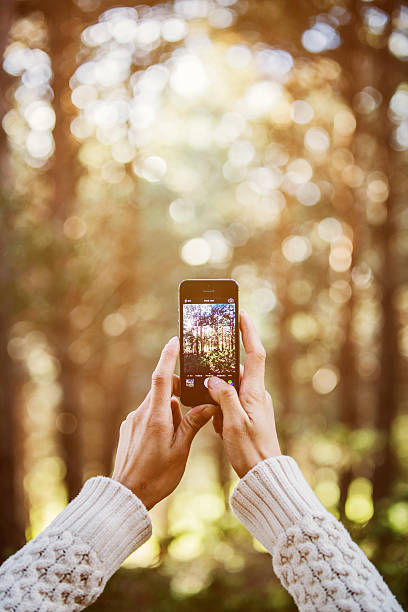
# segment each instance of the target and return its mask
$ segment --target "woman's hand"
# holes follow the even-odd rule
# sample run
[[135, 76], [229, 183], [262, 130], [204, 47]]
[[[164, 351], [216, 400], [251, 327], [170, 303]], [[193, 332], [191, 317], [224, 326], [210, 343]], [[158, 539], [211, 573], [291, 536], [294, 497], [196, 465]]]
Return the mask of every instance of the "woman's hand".
[[264, 459], [281, 454], [276, 431], [273, 407], [270, 394], [265, 390], [264, 381], [266, 353], [253, 323], [247, 313], [241, 310], [240, 325], [243, 342], [246, 354], [240, 387], [239, 396], [234, 387], [216, 377], [210, 377], [208, 385], [210, 394], [220, 407], [214, 418], [214, 429], [221, 435], [227, 453], [233, 467], [240, 478], [244, 476], [251, 468]]
[[175, 489], [181, 479], [184, 472], [191, 443], [197, 432], [214, 414], [218, 407], [211, 405], [196, 406], [182, 416], [179, 401], [171, 395], [179, 395], [179, 379], [174, 373], [179, 350], [179, 338], [173, 337], [164, 348], [157, 366], [152, 376], [152, 386], [147, 396], [138, 409], [130, 413], [121, 425], [119, 443], [112, 478], [122, 483], [141, 499], [147, 509], [151, 508]]

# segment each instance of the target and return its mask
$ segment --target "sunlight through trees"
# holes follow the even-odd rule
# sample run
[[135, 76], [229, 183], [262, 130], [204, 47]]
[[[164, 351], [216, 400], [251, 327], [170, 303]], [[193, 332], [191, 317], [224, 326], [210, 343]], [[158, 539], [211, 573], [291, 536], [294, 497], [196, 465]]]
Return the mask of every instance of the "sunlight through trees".
[[[4, 499], [2, 553], [6, 557], [24, 537], [34, 537], [77, 492], [85, 477], [110, 473], [120, 422], [144, 397], [160, 348], [177, 330], [177, 284], [189, 277], [233, 277], [239, 282], [241, 305], [254, 317], [268, 352], [267, 382], [273, 397], [285, 452], [298, 459], [321, 501], [351, 528], [353, 536], [379, 567], [401, 602], [407, 603], [406, 580], [408, 517], [407, 469], [408, 251], [407, 179], [408, 123], [408, 7], [402, 2], [330, 0], [314, 1], [176, 0], [124, 6], [113, 0], [35, 0], [10, 0], [3, 3], [1, 32], [3, 53], [0, 159], [2, 178], [2, 308], [0, 317], [2, 409], [4, 416], [0, 431], [2, 462], [11, 469], [1, 473], [0, 490]], [[231, 515], [225, 503], [235, 478], [210, 427], [195, 444], [189, 467], [179, 490], [152, 511], [156, 536], [127, 560], [127, 568], [155, 566], [167, 577], [176, 602], [222, 589], [245, 568], [269, 568], [269, 562]], [[210, 353], [227, 360], [231, 333], [220, 312], [219, 335], [204, 347], [199, 328], [208, 324], [203, 313], [191, 313], [191, 335], [185, 338], [194, 358]], [[292, 610], [277, 582], [269, 587], [269, 609]], [[247, 584], [250, 610], [266, 609]], [[104, 610], [103, 598], [94, 608]]]

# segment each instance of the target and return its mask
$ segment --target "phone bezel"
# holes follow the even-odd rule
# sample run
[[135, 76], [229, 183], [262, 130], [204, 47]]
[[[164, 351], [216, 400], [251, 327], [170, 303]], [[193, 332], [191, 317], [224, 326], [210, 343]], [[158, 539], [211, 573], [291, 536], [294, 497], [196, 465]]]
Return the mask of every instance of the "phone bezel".
[[222, 299], [218, 296], [229, 295], [234, 298], [236, 307], [235, 312], [235, 372], [233, 376], [234, 387], [239, 391], [240, 353], [239, 322], [239, 285], [234, 279], [226, 278], [201, 279], [185, 279], [179, 283], [179, 327], [180, 349], [180, 379], [181, 401], [185, 406], [193, 406], [207, 403], [212, 404], [216, 403], [211, 397], [207, 390], [191, 390], [185, 386], [186, 376], [184, 370], [183, 339], [183, 300], [186, 298], [192, 298], [202, 295], [203, 290], [214, 290], [216, 293], [215, 298]]

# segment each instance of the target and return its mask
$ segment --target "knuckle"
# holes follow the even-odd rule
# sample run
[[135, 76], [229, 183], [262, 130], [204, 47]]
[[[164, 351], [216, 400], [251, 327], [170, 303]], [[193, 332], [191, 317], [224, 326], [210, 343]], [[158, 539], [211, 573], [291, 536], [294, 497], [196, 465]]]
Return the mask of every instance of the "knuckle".
[[222, 389], [221, 390], [221, 397], [225, 399], [231, 399], [235, 397], [236, 393], [235, 389], [230, 385], [223, 385]]
[[193, 416], [186, 414], [184, 418], [187, 426], [194, 431], [197, 432], [200, 428], [198, 424], [196, 419]]
[[132, 412], [127, 415], [126, 419], [122, 422], [120, 430], [121, 432], [125, 430], [130, 428], [131, 429], [136, 425], [138, 418], [138, 417], [135, 412]]
[[242, 400], [244, 404], [252, 404], [250, 405], [262, 403], [265, 399], [265, 392], [262, 390], [251, 388], [251, 389], [244, 390], [246, 391], [242, 394]]
[[236, 420], [235, 420], [228, 424], [228, 429], [230, 433], [235, 437], [233, 438], [241, 438], [243, 435], [244, 430], [243, 425], [242, 423]]
[[161, 371], [155, 370], [152, 375], [152, 385], [155, 386], [160, 386], [164, 384], [166, 379], [164, 375]]
[[266, 351], [262, 345], [255, 350], [253, 352], [254, 357], [260, 362], [262, 362], [266, 360]]

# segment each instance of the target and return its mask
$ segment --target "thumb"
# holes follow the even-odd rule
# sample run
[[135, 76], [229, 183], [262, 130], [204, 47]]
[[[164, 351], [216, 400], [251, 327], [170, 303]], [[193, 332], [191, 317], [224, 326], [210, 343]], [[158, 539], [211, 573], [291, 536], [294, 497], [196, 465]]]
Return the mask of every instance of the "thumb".
[[182, 439], [183, 443], [190, 445], [198, 431], [207, 423], [217, 410], [217, 406], [210, 404], [204, 405], [197, 406], [189, 410], [184, 416], [177, 430], [177, 434]]
[[212, 398], [220, 407], [225, 418], [231, 417], [231, 420], [236, 420], [244, 411], [241, 405], [235, 388], [220, 378], [214, 376], [209, 379], [208, 388], [210, 394]]

